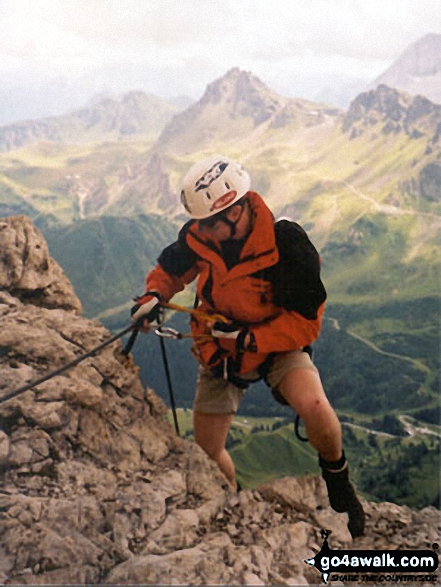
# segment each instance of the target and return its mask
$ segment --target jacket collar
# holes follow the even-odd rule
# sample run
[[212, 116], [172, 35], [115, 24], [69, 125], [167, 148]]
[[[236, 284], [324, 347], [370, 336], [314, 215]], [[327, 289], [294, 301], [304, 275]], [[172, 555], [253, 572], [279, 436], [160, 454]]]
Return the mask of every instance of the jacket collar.
[[[274, 227], [274, 218], [272, 213], [258, 193], [248, 192], [253, 218], [253, 228], [241, 252], [239, 263], [230, 270], [229, 276], [236, 277], [254, 272], [277, 263], [279, 257], [276, 245]], [[221, 256], [221, 250], [219, 241], [200, 230], [197, 221], [190, 228], [187, 235], [187, 241], [193, 250], [219, 268], [226, 272], [225, 264]]]

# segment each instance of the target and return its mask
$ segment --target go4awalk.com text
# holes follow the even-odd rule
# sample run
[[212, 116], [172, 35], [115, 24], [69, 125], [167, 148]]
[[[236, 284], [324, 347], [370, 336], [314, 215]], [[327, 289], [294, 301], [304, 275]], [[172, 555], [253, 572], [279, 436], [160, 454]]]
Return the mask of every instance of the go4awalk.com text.
[[383, 583], [420, 582], [437, 583], [437, 574], [434, 574], [438, 567], [438, 553], [430, 550], [345, 550], [337, 551], [330, 548], [328, 542], [329, 531], [322, 532], [325, 541], [320, 552], [305, 561], [309, 565], [315, 567], [321, 572], [323, 581], [326, 585], [329, 580]]

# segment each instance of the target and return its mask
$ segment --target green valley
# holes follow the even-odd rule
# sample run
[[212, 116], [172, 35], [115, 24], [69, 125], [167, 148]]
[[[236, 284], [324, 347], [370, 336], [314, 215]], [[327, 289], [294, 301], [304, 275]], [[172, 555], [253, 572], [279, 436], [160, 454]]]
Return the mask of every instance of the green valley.
[[[441, 425], [430, 429], [418, 427], [418, 422], [414, 419], [407, 433], [397, 419], [394, 424], [393, 433], [375, 429], [375, 422], [359, 420], [360, 425], [347, 420], [355, 420], [340, 413], [343, 424], [343, 436], [345, 449], [351, 464], [351, 474], [363, 498], [374, 501], [388, 501], [417, 508], [433, 505], [440, 508], [440, 476], [438, 459], [441, 440]], [[239, 413], [234, 419], [227, 444], [233, 459], [241, 485], [245, 488], [253, 488], [272, 479], [287, 476], [320, 475], [316, 453], [309, 444], [298, 440], [295, 435], [293, 421], [287, 417], [257, 418]], [[177, 413], [182, 436], [192, 440], [192, 412], [188, 409], [179, 409]], [[389, 418], [389, 431], [393, 424]]]

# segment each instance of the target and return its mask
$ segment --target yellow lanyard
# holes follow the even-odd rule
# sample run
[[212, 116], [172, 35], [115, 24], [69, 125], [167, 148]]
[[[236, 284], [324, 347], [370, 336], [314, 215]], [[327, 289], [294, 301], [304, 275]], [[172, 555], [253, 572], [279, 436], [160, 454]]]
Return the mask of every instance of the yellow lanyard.
[[188, 313], [190, 314], [208, 321], [217, 322], [229, 323], [230, 320], [219, 314], [209, 314], [196, 309], [188, 308], [167, 302], [160, 302], [161, 305], [166, 308], [177, 311]]

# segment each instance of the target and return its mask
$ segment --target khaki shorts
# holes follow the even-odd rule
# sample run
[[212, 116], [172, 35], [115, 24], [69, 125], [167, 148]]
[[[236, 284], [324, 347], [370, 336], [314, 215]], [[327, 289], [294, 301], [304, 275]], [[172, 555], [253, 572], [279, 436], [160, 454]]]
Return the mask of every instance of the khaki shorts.
[[[214, 377], [209, 370], [201, 366], [199, 372], [193, 409], [202, 413], [214, 414], [219, 413], [236, 413], [239, 407], [245, 391], [230, 382], [218, 377]], [[309, 355], [301, 350], [295, 350], [286, 352], [276, 353], [267, 375], [266, 380], [271, 388], [277, 389], [285, 374], [297, 368], [309, 369], [315, 372], [318, 372]], [[241, 377], [244, 379], [256, 380], [258, 376], [257, 371], [245, 374]]]

